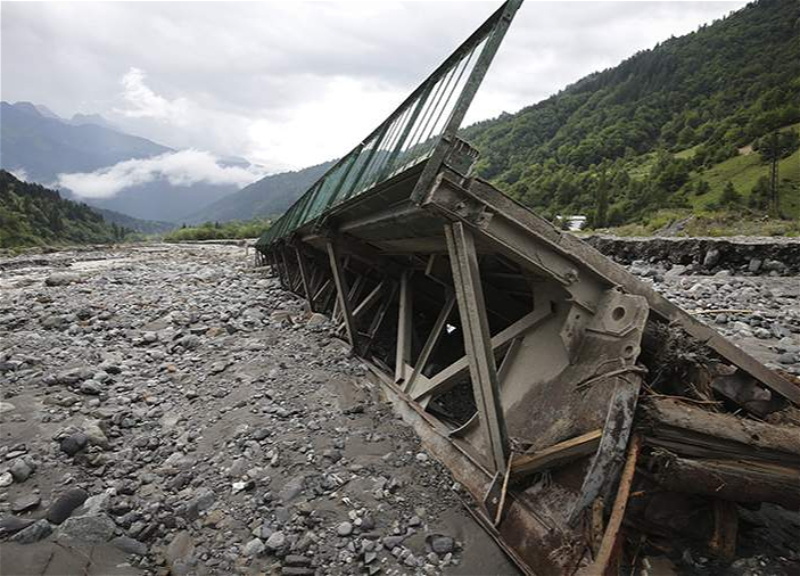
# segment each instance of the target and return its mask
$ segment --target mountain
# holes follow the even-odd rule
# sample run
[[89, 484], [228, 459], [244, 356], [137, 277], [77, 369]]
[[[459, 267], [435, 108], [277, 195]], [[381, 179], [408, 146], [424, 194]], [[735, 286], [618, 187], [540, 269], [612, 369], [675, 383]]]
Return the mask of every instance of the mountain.
[[322, 176], [336, 161], [330, 161], [300, 170], [270, 175], [259, 180], [185, 218], [185, 223], [200, 223], [208, 221], [226, 222], [236, 220], [248, 220], [281, 214]]
[[[759, 0], [686, 36], [671, 39], [635, 55], [611, 69], [589, 75], [540, 103], [463, 129], [463, 136], [481, 151], [477, 172], [513, 197], [549, 218], [559, 214], [588, 214], [595, 227], [649, 221], [661, 211], [677, 214], [731, 209], [764, 213], [769, 207], [769, 158], [762, 144], [778, 130], [793, 142], [800, 118], [800, 3], [795, 0]], [[800, 153], [791, 142], [779, 155], [779, 209], [785, 216], [800, 217]], [[730, 181], [736, 194], [722, 196]]]
[[94, 124], [72, 125], [60, 119], [43, 116], [33, 104], [25, 102], [10, 104], [3, 101], [0, 105], [0, 147], [2, 168], [9, 170], [24, 170], [29, 180], [46, 183], [55, 182], [59, 173], [90, 172], [130, 159], [145, 158], [173, 151], [169, 148], [141, 138], [125, 134]]
[[42, 116], [55, 119], [62, 120], [61, 118], [46, 106], [42, 105], [34, 105], [36, 109]]
[[92, 207], [93, 211], [101, 215], [105, 221], [111, 224], [115, 224], [126, 229], [143, 234], [160, 234], [172, 231], [177, 228], [177, 224], [169, 222], [146, 220], [136, 218], [117, 212], [96, 207]]
[[[43, 183], [53, 188], [61, 173], [88, 173], [107, 168], [124, 161], [151, 158], [177, 151], [146, 139], [114, 130], [100, 115], [75, 115], [70, 121], [59, 118], [45, 107], [27, 102], [10, 103], [2, 102], [0, 106], [0, 167], [22, 175], [26, 181]], [[139, 219], [159, 221], [176, 221], [187, 214], [187, 206], [196, 209], [212, 203], [237, 190], [237, 186], [200, 183], [184, 186], [173, 185], [164, 178], [125, 188], [110, 198], [83, 198], [63, 190], [65, 196], [105, 209], [123, 213]]]
[[22, 182], [5, 170], [0, 170], [0, 248], [14, 248], [28, 246], [63, 244], [98, 243], [107, 243], [121, 240], [129, 232], [125, 228], [105, 221], [103, 217], [86, 205], [61, 198], [57, 191], [50, 190], [39, 185]]
[[106, 120], [102, 115], [96, 114], [89, 114], [75, 113], [69, 123], [76, 126], [90, 124], [100, 126], [108, 129], [117, 131], [118, 129], [111, 123]]

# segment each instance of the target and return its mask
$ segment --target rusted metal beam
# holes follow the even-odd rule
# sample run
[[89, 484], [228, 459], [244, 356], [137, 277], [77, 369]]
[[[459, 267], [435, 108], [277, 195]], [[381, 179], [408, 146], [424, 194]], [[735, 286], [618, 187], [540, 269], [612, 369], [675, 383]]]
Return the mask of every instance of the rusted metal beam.
[[[378, 302], [386, 285], [386, 281], [382, 281], [377, 285], [375, 286], [355, 308], [353, 311], [353, 317], [355, 321], [364, 313], [370, 309], [376, 302]], [[341, 323], [338, 328], [339, 332], [345, 328], [344, 323]]]
[[[491, 347], [495, 355], [500, 354], [511, 342], [539, 324], [552, 315], [552, 309], [544, 304], [537, 308], [490, 339]], [[469, 370], [469, 357], [465, 355], [430, 378], [430, 385], [412, 392], [414, 399], [418, 401], [429, 396], [445, 392], [468, 374]]]
[[402, 275], [400, 281], [399, 305], [395, 369], [395, 383], [401, 383], [405, 380], [406, 365], [411, 359], [413, 308], [413, 295], [411, 283], [411, 275], [414, 271], [406, 270]]
[[607, 413], [600, 442], [583, 482], [580, 495], [571, 512], [568, 521], [570, 525], [575, 526], [585, 509], [591, 505], [593, 501], [605, 491], [609, 490], [615, 481], [624, 458], [625, 450], [632, 431], [635, 411], [642, 381], [638, 375], [632, 374], [622, 379], [618, 379]]
[[428, 338], [421, 352], [411, 375], [405, 384], [405, 391], [411, 395], [413, 392], [414, 384], [425, 368], [445, 329], [447, 321], [452, 311], [455, 304], [455, 292], [448, 290], [446, 300], [444, 305], [432, 328]]
[[348, 340], [355, 349], [357, 335], [348, 297], [348, 289], [346, 280], [336, 247], [334, 239], [330, 239], [327, 243], [327, 249], [330, 261], [331, 268], [338, 297], [339, 305], [342, 311]]
[[485, 182], [472, 179], [466, 188], [448, 176], [443, 175], [422, 203], [451, 220], [464, 221], [480, 230], [482, 239], [492, 242], [507, 256], [524, 267], [559, 281], [571, 294], [574, 301], [592, 311], [592, 302], [599, 300], [599, 292], [613, 286], [620, 286], [627, 293], [644, 297], [655, 316], [672, 325], [678, 325], [691, 336], [769, 388], [796, 404], [800, 405], [800, 389], [774, 371], [769, 369], [709, 327], [679, 308], [649, 286], [587, 244], [569, 234], [563, 234], [542, 218], [526, 209]]
[[485, 429], [491, 455], [496, 471], [505, 471], [510, 450], [503, 411], [500, 399], [495, 360], [492, 348], [474, 240], [471, 234], [462, 223], [458, 222], [445, 227], [463, 334], [472, 383], [473, 393], [482, 423]]
[[295, 252], [300, 273], [300, 277], [302, 286], [310, 311], [314, 313], [314, 304], [313, 295], [311, 289], [309, 277], [304, 257], [299, 248], [295, 246]]
[[373, 319], [367, 334], [367, 340], [361, 351], [362, 354], [366, 354], [374, 343], [377, 335], [382, 325], [388, 310], [394, 300], [395, 295], [397, 291], [397, 284], [390, 280], [390, 286], [379, 306]]

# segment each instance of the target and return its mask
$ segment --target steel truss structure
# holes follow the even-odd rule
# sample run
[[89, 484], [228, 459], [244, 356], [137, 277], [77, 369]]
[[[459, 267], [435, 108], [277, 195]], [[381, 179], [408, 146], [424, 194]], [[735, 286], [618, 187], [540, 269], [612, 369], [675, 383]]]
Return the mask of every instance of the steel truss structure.
[[[656, 481], [637, 472], [637, 462], [651, 461], [658, 476], [661, 454], [669, 452], [671, 470], [693, 465], [704, 470], [710, 465], [709, 447], [685, 432], [687, 418], [663, 432], [672, 409], [663, 405], [665, 396], [680, 396], [700, 402], [721, 398], [758, 417], [800, 401], [799, 386], [770, 370], [580, 240], [561, 231], [472, 174], [477, 151], [456, 137], [456, 130], [519, 4], [508, 1], [374, 132], [307, 192], [257, 244], [258, 264], [270, 266], [284, 287], [304, 297], [309, 310], [329, 315], [337, 332], [370, 367], [397, 411], [413, 425], [431, 453], [444, 462], [478, 502], [476, 516], [526, 574], [607, 573], [624, 564], [622, 522], [638, 512], [626, 509], [632, 485]], [[710, 483], [673, 481], [669, 490], [704, 494], [715, 517], [712, 548], [729, 555], [730, 502], [742, 497], [722, 494]], [[779, 482], [793, 482], [800, 459], [800, 442], [789, 439], [758, 447], [749, 460], [760, 465], [767, 456]], [[439, 136], [414, 138], [440, 87], [467, 74]], [[665, 356], [666, 343], [673, 340], [697, 350], [691, 362]], [[800, 507], [800, 496], [780, 496], [768, 491], [761, 499]], [[741, 461], [741, 452], [713, 453], [714, 463]], [[409, 155], [421, 140], [430, 145], [423, 154]], [[715, 449], [725, 442], [714, 427]], [[470, 69], [463, 61], [468, 56], [476, 61]], [[764, 438], [781, 430], [762, 430]], [[704, 422], [702, 413], [688, 420]]]

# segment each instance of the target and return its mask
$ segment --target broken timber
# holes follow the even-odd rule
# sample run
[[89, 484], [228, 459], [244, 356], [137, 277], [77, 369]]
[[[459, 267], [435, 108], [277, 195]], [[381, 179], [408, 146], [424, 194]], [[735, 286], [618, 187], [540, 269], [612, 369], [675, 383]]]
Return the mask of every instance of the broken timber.
[[[714, 532], [703, 545], [729, 561], [735, 552], [736, 503], [773, 502], [789, 508], [798, 508], [798, 427], [766, 424], [757, 420], [800, 401], [800, 387], [770, 370], [580, 240], [561, 231], [471, 173], [478, 152], [456, 137], [459, 125], [520, 2], [508, 0], [384, 121], [312, 186], [257, 243], [258, 263], [268, 263], [284, 287], [305, 297], [309, 309], [332, 316], [336, 328], [367, 363], [397, 411], [412, 424], [430, 452], [443, 462], [480, 505], [481, 522], [526, 574], [567, 574], [599, 567], [608, 574], [630, 561], [621, 532], [662, 533], [664, 529], [639, 516], [642, 506], [627, 505], [630, 493], [643, 503], [654, 493], [707, 497]], [[694, 366], [665, 372], [660, 362], [665, 334], [704, 350]], [[674, 392], [694, 389], [692, 399]]]

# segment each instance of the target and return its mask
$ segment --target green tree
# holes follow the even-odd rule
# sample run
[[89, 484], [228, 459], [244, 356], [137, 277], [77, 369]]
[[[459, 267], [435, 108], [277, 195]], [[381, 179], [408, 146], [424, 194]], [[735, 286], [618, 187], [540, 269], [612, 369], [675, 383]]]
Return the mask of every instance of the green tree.
[[758, 210], [766, 210], [769, 208], [771, 196], [771, 189], [769, 180], [766, 176], [761, 176], [753, 187], [747, 204], [752, 208]]
[[719, 205], [727, 207], [731, 207], [735, 205], [741, 204], [742, 199], [732, 182], [728, 181], [725, 186], [719, 200]]

